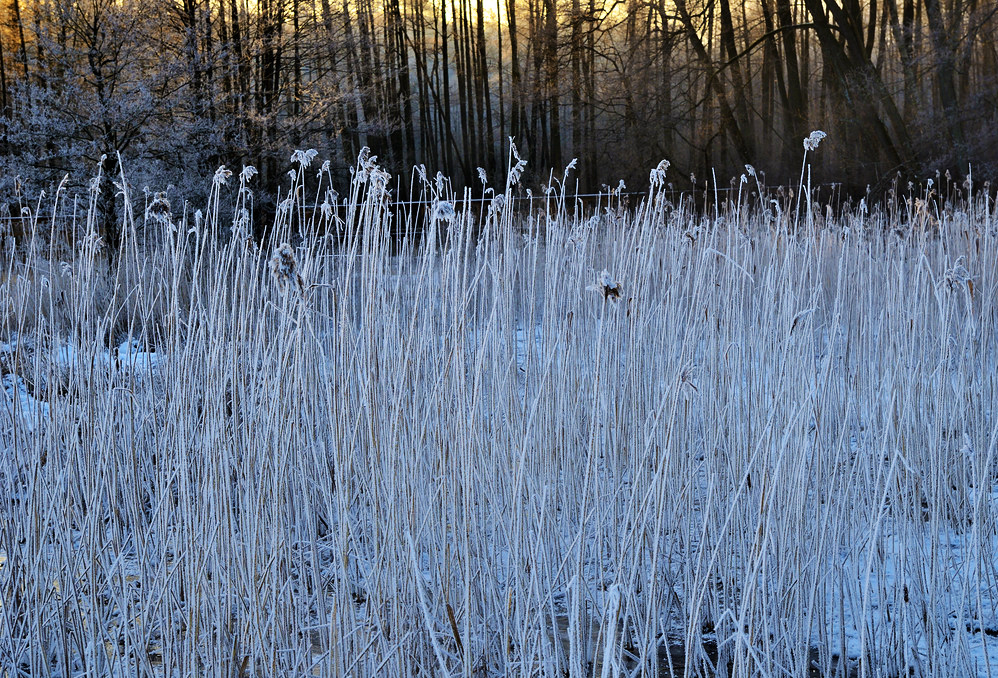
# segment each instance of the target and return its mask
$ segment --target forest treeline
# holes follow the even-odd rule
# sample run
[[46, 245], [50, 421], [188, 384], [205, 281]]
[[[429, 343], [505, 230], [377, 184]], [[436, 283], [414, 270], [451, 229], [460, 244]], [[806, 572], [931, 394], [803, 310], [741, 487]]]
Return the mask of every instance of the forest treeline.
[[989, 0], [88, 0], [1, 0], [0, 91], [4, 200], [54, 187], [66, 173], [84, 186], [103, 156], [103, 196], [115, 200], [119, 153], [133, 185], [195, 195], [218, 166], [255, 165], [261, 194], [276, 190], [289, 168], [294, 148], [316, 148], [344, 186], [359, 149], [368, 146], [386, 168], [399, 174], [403, 193], [416, 163], [452, 178], [454, 185], [482, 188], [481, 177], [498, 184], [506, 171], [510, 136], [529, 165], [526, 179], [540, 185], [576, 157], [578, 188], [587, 192], [622, 180], [638, 191], [648, 180], [648, 170], [666, 157], [677, 189], [726, 182], [750, 164], [765, 172], [769, 184], [792, 181], [800, 171], [803, 138], [814, 128], [829, 134], [814, 160], [817, 181], [878, 186], [930, 177], [938, 170], [989, 177], [998, 167], [998, 3]]

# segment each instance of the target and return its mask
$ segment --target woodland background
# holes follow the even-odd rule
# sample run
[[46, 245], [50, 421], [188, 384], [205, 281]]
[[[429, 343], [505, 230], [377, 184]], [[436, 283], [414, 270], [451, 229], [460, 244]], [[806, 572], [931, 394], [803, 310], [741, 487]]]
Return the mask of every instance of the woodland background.
[[579, 192], [624, 180], [631, 190], [644, 190], [650, 168], [667, 157], [676, 189], [713, 186], [712, 169], [723, 187], [749, 164], [765, 171], [768, 184], [797, 182], [804, 138], [814, 128], [830, 134], [814, 157], [815, 182], [837, 182], [854, 191], [882, 191], [899, 181], [923, 181], [944, 170], [984, 180], [998, 173], [998, 4], [991, 0], [299, 0], [2, 0], [0, 34], [0, 189], [8, 210], [53, 188], [69, 173], [69, 185], [86, 186], [104, 155], [101, 195], [111, 208], [120, 197], [118, 155], [132, 185], [168, 191], [172, 200], [206, 195], [206, 180], [218, 166], [254, 165], [260, 172], [253, 185], [263, 206], [286, 178], [294, 148], [316, 148], [343, 188], [360, 149], [367, 145], [386, 168], [399, 174], [398, 194], [405, 195], [416, 163], [481, 193], [480, 167], [489, 182], [502, 183], [511, 136], [529, 165], [525, 184], [541, 185], [576, 157]]

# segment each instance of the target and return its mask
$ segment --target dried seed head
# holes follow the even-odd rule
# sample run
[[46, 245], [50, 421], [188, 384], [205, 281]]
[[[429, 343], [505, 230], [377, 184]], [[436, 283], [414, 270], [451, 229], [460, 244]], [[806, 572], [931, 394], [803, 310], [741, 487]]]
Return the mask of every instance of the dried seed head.
[[216, 170], [213, 179], [213, 184], [216, 186], [224, 185], [232, 174], [231, 170], [229, 170], [223, 165]]
[[437, 201], [433, 206], [431, 218], [432, 221], [440, 220], [449, 223], [453, 223], [457, 217], [457, 215], [453, 204], [449, 201], [443, 200], [445, 201]]
[[513, 167], [510, 168], [507, 179], [510, 186], [517, 185], [527, 164], [526, 161], [521, 158], [515, 145], [513, 142], [513, 137], [509, 137], [510, 147], [511, 154], [516, 161]]
[[972, 295], [973, 291], [973, 287], [972, 283], [973, 277], [965, 266], [966, 261], [965, 257], [961, 256], [957, 260], [952, 267], [945, 271], [942, 282], [946, 284], [951, 291], [962, 286], [967, 286]]
[[805, 137], [803, 144], [806, 151], [810, 152], [816, 150], [819, 144], [827, 135], [827, 134], [819, 130], [810, 132], [812, 133], [806, 138]]
[[258, 172], [256, 168], [252, 165], [244, 166], [240, 174], [240, 181], [244, 183], [252, 179]]
[[319, 153], [314, 149], [309, 149], [307, 150], [295, 150], [291, 157], [291, 162], [299, 164], [302, 169], [309, 167], [310, 163]]
[[168, 224], [172, 221], [171, 206], [164, 192], [157, 192], [153, 194], [153, 199], [149, 204], [146, 210], [146, 217], [162, 224]]
[[665, 185], [666, 173], [670, 166], [670, 162], [663, 159], [650, 173], [649, 180], [650, 184], [653, 188]]
[[599, 292], [605, 302], [607, 299], [616, 300], [621, 298], [622, 289], [619, 281], [615, 281], [607, 269], [603, 269], [598, 278], [596, 284], [588, 286], [587, 290]]
[[298, 272], [298, 264], [291, 246], [287, 243], [282, 243], [276, 250], [270, 261], [271, 270], [277, 283], [282, 289], [286, 289], [289, 285], [294, 284], [301, 290], [304, 286], [303, 280]]

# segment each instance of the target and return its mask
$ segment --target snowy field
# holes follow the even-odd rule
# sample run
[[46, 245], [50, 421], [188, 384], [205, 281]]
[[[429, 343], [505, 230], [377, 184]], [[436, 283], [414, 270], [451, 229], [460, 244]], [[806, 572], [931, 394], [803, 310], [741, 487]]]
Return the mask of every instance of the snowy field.
[[701, 216], [667, 201], [659, 174], [648, 199], [634, 211], [621, 210], [613, 197], [585, 211], [550, 194], [544, 209], [527, 215], [510, 199], [456, 213], [443, 181], [424, 184], [433, 207], [420, 224], [391, 222], [384, 207], [388, 178], [369, 161], [358, 167], [351, 196], [300, 224], [302, 190], [280, 208], [275, 243], [263, 250], [245, 236], [245, 191], [214, 182], [212, 204], [236, 199], [236, 223], [219, 224], [218, 207], [196, 216], [160, 204], [127, 220], [122, 253], [110, 269], [90, 220], [82, 216], [74, 242], [42, 237], [4, 244], [0, 352], [0, 676], [696, 676], [998, 676], [998, 317], [998, 223], [986, 198], [946, 210], [916, 201], [894, 213], [847, 211], [835, 219], [744, 201]]

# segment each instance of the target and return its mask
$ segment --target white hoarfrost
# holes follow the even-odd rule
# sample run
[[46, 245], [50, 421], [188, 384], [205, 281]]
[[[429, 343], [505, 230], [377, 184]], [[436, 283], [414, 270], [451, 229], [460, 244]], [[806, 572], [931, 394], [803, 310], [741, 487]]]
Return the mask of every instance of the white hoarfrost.
[[[122, 255], [116, 291], [74, 257], [60, 283], [14, 301], [11, 285], [0, 284], [0, 307], [9, 309], [0, 357], [0, 656], [12, 675], [101, 676], [295, 675], [312, 676], [516, 675], [961, 676], [989, 678], [998, 672], [998, 425], [994, 289], [998, 282], [998, 238], [978, 202], [933, 221], [909, 223], [870, 206], [794, 229], [790, 196], [781, 203], [757, 181], [759, 213], [740, 204], [706, 220], [660, 191], [633, 212], [547, 200], [551, 213], [530, 212], [516, 189], [524, 164], [512, 151], [501, 210], [451, 200], [446, 179], [424, 181], [427, 208], [401, 216], [389, 205], [387, 176], [367, 153], [357, 165], [351, 193], [308, 216], [295, 190], [267, 245], [217, 229], [189, 233], [188, 211], [145, 223], [140, 246]], [[314, 156], [305, 150], [294, 155], [300, 188]], [[218, 200], [199, 219], [219, 225]], [[28, 292], [32, 265], [16, 260]]]

